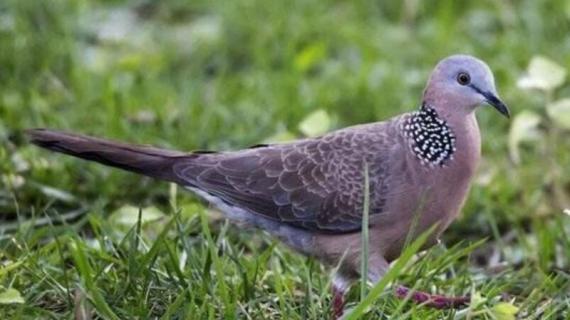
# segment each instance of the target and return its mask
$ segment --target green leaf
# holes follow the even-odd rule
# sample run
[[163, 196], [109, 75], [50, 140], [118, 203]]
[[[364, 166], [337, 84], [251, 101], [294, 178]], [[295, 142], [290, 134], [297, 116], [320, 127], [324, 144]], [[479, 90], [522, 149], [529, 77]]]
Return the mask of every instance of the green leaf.
[[523, 89], [537, 89], [547, 91], [555, 89], [564, 83], [566, 75], [566, 70], [561, 66], [545, 57], [537, 56], [533, 57], [528, 67], [527, 75], [520, 78], [518, 82], [518, 86]]
[[304, 72], [309, 70], [325, 58], [326, 54], [326, 47], [324, 43], [320, 42], [312, 44], [306, 47], [296, 55], [294, 62], [295, 68], [299, 71]]
[[516, 313], [518, 312], [519, 308], [510, 303], [506, 302], [501, 302], [496, 305], [492, 308], [492, 313], [497, 320], [515, 320], [516, 318]]
[[554, 123], [558, 126], [565, 129], [570, 129], [570, 98], [566, 98], [553, 102], [547, 106], [547, 113]]
[[299, 129], [305, 136], [309, 137], [313, 137], [321, 135], [325, 133], [329, 130], [331, 125], [331, 121], [330, 117], [327, 112], [321, 109], [318, 109], [310, 114], [304, 119], [303, 119], [299, 125]]
[[472, 293], [471, 298], [470, 305], [473, 309], [478, 307], [479, 306], [483, 305], [486, 301], [486, 300], [481, 294], [479, 291], [476, 291]]
[[0, 270], [0, 279], [5, 275], [9, 273], [10, 271], [15, 270], [23, 264], [23, 261], [21, 260], [13, 262], [9, 261], [5, 261], [4, 264]]
[[25, 301], [21, 295], [19, 291], [13, 288], [10, 288], [5, 290], [0, 293], [0, 304], [20, 304], [25, 303]]
[[520, 163], [520, 158], [519, 147], [520, 143], [527, 141], [535, 141], [541, 138], [541, 135], [538, 129], [538, 126], [541, 120], [539, 115], [530, 111], [523, 111], [515, 116], [512, 122], [509, 134], [509, 150], [511, 158], [516, 164]]

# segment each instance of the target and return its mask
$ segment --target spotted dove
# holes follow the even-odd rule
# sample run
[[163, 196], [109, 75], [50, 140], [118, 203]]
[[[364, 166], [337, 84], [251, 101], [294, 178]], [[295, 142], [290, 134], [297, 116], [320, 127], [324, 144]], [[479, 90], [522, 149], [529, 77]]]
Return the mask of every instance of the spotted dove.
[[[480, 134], [474, 111], [480, 104], [487, 103], [509, 118], [509, 110], [498, 98], [491, 69], [479, 59], [464, 55], [454, 55], [440, 61], [432, 72], [423, 95], [419, 110], [394, 117], [386, 121], [349, 127], [315, 138], [302, 139], [291, 143], [262, 145], [242, 150], [229, 152], [187, 153], [121, 143], [73, 134], [43, 129], [28, 130], [32, 143], [44, 148], [178, 184], [194, 192], [220, 209], [230, 220], [244, 223], [263, 229], [300, 253], [314, 257], [329, 265], [341, 264], [333, 279], [333, 307], [336, 315], [342, 314], [343, 296], [351, 283], [359, 277], [361, 250], [361, 231], [364, 197], [364, 164], [369, 167], [369, 281], [376, 282], [381, 278], [393, 260], [398, 258], [407, 239], [412, 239], [437, 224], [436, 231], [430, 236], [428, 245], [432, 245], [461, 210], [480, 158]], [[411, 296], [422, 302], [433, 298], [443, 306], [466, 301], [417, 293]]]

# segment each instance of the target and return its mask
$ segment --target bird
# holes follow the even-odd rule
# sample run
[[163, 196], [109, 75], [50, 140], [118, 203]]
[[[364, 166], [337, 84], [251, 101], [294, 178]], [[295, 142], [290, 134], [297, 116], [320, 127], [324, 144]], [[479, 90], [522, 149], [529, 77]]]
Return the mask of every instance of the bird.
[[[360, 276], [361, 244], [365, 190], [368, 190], [369, 232], [368, 275], [363, 275], [373, 283], [379, 281], [402, 252], [407, 239], [414, 239], [432, 227], [436, 230], [428, 237], [425, 248], [436, 244], [441, 234], [459, 214], [465, 202], [481, 156], [481, 138], [475, 110], [484, 105], [492, 106], [503, 116], [510, 117], [510, 112], [497, 93], [493, 73], [485, 62], [471, 55], [457, 54], [441, 59], [432, 70], [417, 108], [384, 121], [351, 126], [316, 137], [276, 144], [263, 144], [236, 151], [181, 152], [125, 143], [47, 129], [29, 129], [27, 133], [32, 143], [43, 148], [177, 184], [193, 192], [217, 208], [231, 221], [261, 229], [278, 239], [298, 253], [314, 258], [328, 266], [336, 266], [331, 283], [333, 294], [331, 309], [336, 318], [343, 314], [346, 292]], [[406, 287], [397, 289], [397, 295], [410, 295], [411, 299], [436, 307], [450, 307], [467, 303], [467, 298], [438, 296], [422, 292], [410, 292]], [[365, 167], [369, 183], [365, 187]]]

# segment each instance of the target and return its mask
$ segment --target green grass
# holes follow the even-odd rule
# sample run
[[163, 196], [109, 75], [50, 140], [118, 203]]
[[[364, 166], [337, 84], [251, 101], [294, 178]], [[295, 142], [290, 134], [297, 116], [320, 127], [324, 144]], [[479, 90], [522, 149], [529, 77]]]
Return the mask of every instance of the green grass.
[[[36, 149], [26, 142], [21, 130], [30, 127], [49, 127], [178, 149], [236, 149], [260, 142], [303, 134], [298, 125], [315, 110], [325, 109], [333, 128], [383, 119], [417, 107], [428, 72], [441, 57], [458, 52], [474, 54], [488, 62], [495, 73], [499, 91], [515, 115], [527, 109], [543, 115], [548, 96], [519, 89], [516, 84], [533, 55], [545, 55], [570, 71], [570, 6], [564, 1], [404, 1], [398, 2], [295, 0], [180, 1], [7, 0], [0, 2], [0, 252], [0, 318], [158, 318], [327, 319], [330, 300], [329, 270], [284, 248], [262, 232], [234, 227], [191, 195], [166, 184]], [[538, 129], [549, 138], [523, 144], [520, 164], [510, 160], [507, 146], [510, 123], [484, 107], [477, 113], [483, 136], [483, 162], [461, 217], [445, 233], [443, 243], [405, 263], [398, 264], [389, 278], [370, 290], [362, 303], [357, 285], [349, 296], [349, 305], [369, 319], [512, 319], [512, 306], [525, 319], [567, 319], [570, 315], [570, 220], [562, 211], [570, 206], [570, 132], [550, 130], [547, 117]], [[473, 305], [462, 310], [438, 311], [394, 299], [389, 280], [397, 278], [396, 282], [437, 293], [474, 295]], [[561, 97], [570, 95], [568, 82], [556, 92]]]

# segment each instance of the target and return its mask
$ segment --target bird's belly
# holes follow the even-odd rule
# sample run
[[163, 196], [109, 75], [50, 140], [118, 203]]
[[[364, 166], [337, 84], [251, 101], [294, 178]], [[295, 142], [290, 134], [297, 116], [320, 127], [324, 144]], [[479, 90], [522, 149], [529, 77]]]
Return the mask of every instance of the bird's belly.
[[187, 187], [187, 189], [193, 192], [213, 205], [223, 213], [225, 217], [244, 227], [254, 227], [265, 231], [281, 240], [284, 243], [301, 253], [308, 255], [315, 255], [312, 251], [314, 238], [311, 233], [301, 229], [263, 217], [263, 216], [254, 214], [236, 206], [232, 206], [217, 197], [199, 189], [191, 187]]

